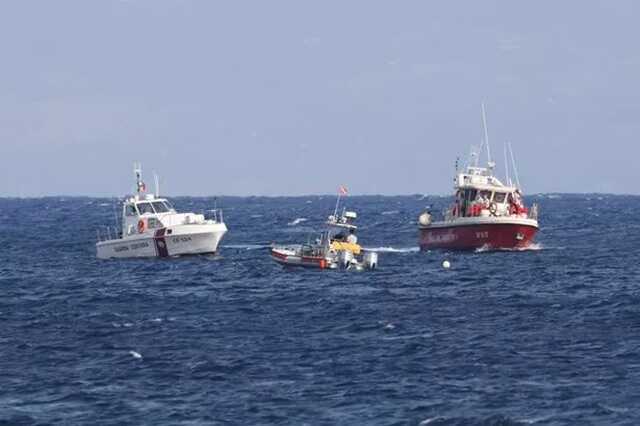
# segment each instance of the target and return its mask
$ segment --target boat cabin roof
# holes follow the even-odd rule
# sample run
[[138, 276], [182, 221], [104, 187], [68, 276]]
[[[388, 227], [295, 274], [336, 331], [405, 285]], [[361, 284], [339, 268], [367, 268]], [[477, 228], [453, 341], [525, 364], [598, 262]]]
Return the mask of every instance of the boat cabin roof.
[[164, 213], [176, 213], [175, 209], [171, 203], [167, 199], [151, 197], [147, 196], [143, 198], [135, 196], [137, 197], [131, 197], [125, 201], [125, 209], [127, 215], [161, 214]]
[[469, 167], [466, 173], [459, 173], [455, 182], [456, 189], [473, 189], [494, 191], [507, 192], [512, 192], [516, 191], [517, 187], [504, 185], [501, 181], [491, 174], [489, 169], [477, 167]]
[[327, 225], [334, 228], [349, 229], [357, 229], [357, 226], [352, 224], [344, 223], [339, 223], [327, 221]]
[[341, 216], [338, 217], [334, 215], [330, 215], [327, 221], [327, 225], [338, 228], [349, 229], [357, 229], [356, 225], [351, 222], [357, 219], [357, 213], [353, 211], [344, 211]]

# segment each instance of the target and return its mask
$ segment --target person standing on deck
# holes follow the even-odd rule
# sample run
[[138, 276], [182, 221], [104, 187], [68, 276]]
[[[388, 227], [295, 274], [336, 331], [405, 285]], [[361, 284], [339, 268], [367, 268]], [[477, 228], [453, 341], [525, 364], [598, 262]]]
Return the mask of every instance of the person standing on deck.
[[357, 244], [358, 239], [356, 235], [355, 236], [355, 231], [354, 229], [350, 229], [349, 234], [346, 240], [348, 243], [353, 244]]

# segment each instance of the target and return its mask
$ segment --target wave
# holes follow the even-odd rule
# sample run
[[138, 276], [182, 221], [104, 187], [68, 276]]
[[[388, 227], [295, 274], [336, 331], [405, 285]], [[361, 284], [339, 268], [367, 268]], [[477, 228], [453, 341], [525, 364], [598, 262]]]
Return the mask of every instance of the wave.
[[540, 243], [532, 243], [525, 247], [509, 248], [493, 248], [489, 246], [485, 245], [475, 250], [476, 253], [495, 252], [512, 252], [535, 251], [539, 251], [543, 250], [543, 245]]
[[398, 214], [401, 212], [398, 210], [394, 210], [390, 211], [384, 211], [380, 214], [385, 215], [393, 215]]
[[372, 247], [370, 248], [366, 247], [362, 248], [366, 251], [380, 252], [387, 253], [406, 253], [417, 252], [421, 249], [418, 247], [407, 247], [403, 248], [387, 247], [382, 246], [384, 247]]
[[309, 219], [305, 218], [297, 218], [291, 222], [288, 223], [288, 226], [295, 226], [299, 224], [307, 221]]
[[535, 421], [523, 421], [500, 415], [494, 415], [486, 418], [472, 417], [456, 417], [436, 416], [420, 421], [419, 426], [434, 425], [440, 426], [447, 425], [458, 425], [462, 424], [469, 425], [502, 425], [506, 426], [515, 425], [519, 425], [537, 422]]
[[271, 245], [263, 244], [231, 244], [229, 245], [222, 245], [222, 248], [246, 250], [254, 250], [267, 248], [271, 247]]

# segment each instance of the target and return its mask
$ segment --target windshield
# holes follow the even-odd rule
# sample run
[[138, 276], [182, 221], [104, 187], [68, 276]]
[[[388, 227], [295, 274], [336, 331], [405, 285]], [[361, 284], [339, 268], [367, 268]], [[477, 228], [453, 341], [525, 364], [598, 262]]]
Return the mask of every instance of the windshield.
[[173, 205], [168, 201], [165, 200], [164, 203], [167, 208], [172, 211], [175, 211], [175, 209]]
[[169, 209], [163, 202], [157, 201], [152, 203], [153, 205], [154, 210], [155, 208], [156, 213], [164, 213], [169, 211]]
[[152, 205], [148, 202], [143, 202], [137, 204], [138, 209], [141, 215], [146, 213], [150, 213], [153, 214], [154, 212]]
[[135, 205], [131, 204], [128, 204], [126, 207], [125, 212], [126, 210], [126, 216], [135, 216], [138, 214], [136, 210]]

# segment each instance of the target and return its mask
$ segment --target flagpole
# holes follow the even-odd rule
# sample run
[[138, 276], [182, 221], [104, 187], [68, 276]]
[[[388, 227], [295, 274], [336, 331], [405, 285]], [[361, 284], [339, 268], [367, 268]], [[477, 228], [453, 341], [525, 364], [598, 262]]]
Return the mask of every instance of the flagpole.
[[336, 205], [333, 216], [337, 219], [337, 216], [339, 205], [340, 200], [342, 195], [347, 195], [347, 189], [342, 184], [340, 187], [339, 185], [338, 191]]
[[337, 213], [339, 205], [339, 200], [340, 202], [341, 194], [339, 190], [337, 197], [337, 200], [334, 212], [334, 219], [335, 217], [337, 221]]

